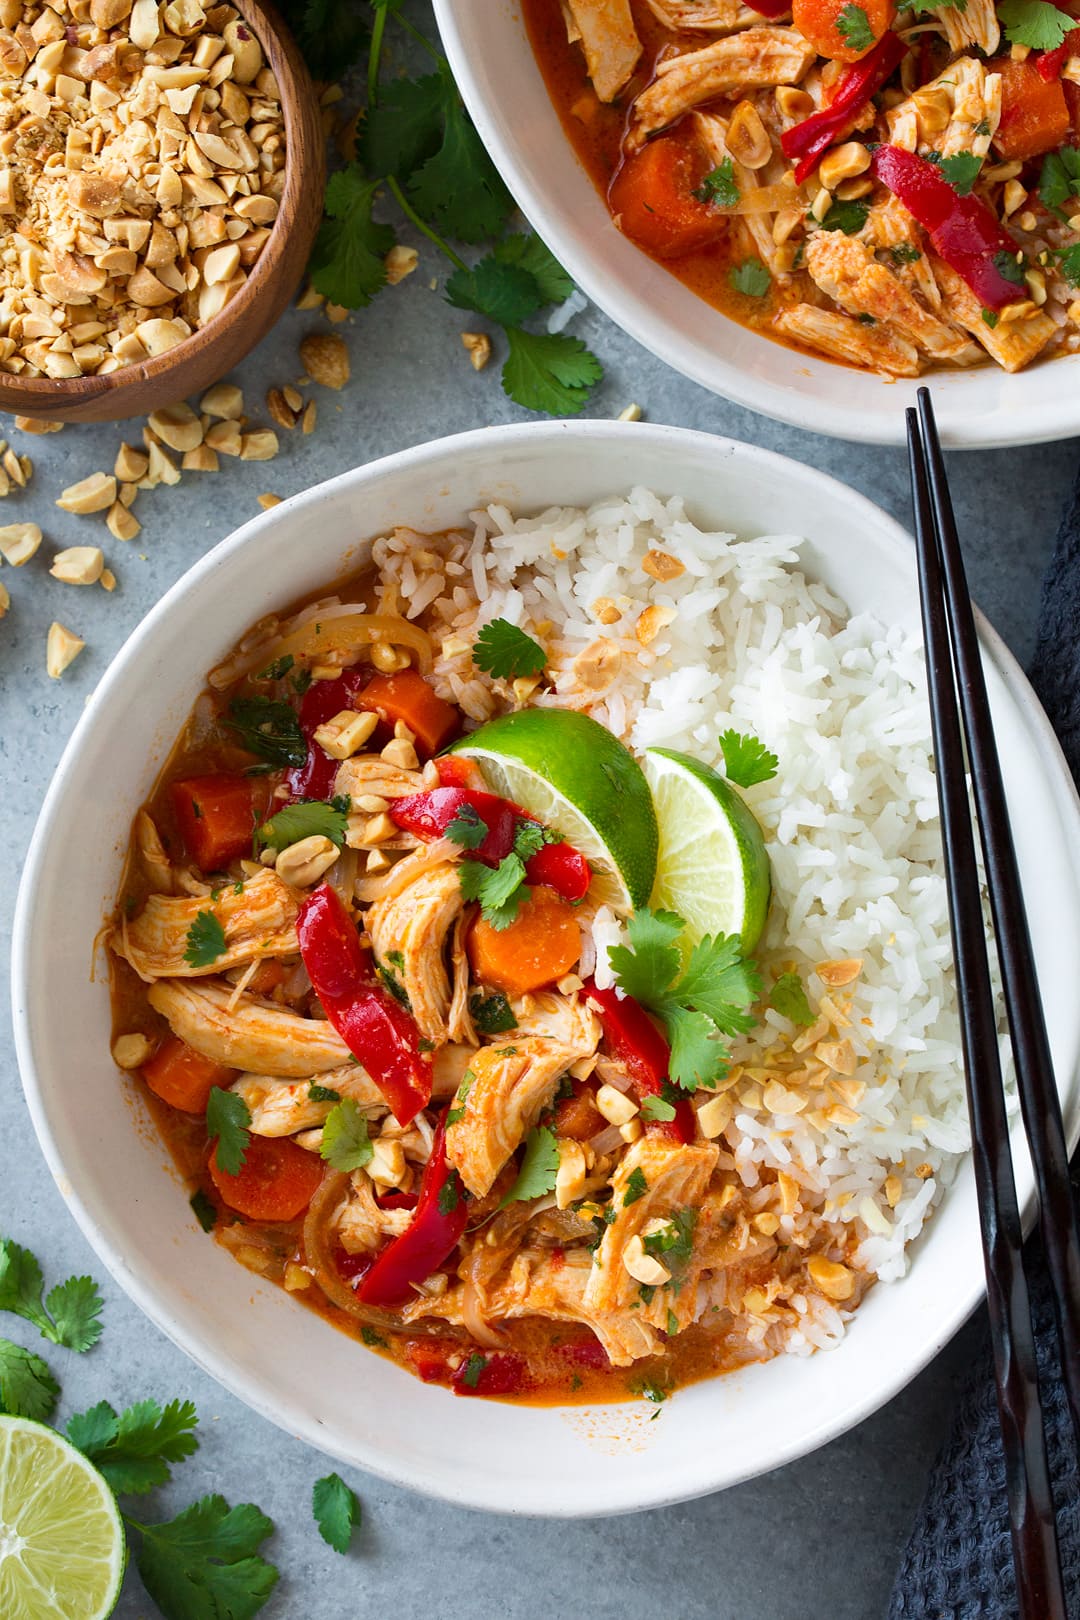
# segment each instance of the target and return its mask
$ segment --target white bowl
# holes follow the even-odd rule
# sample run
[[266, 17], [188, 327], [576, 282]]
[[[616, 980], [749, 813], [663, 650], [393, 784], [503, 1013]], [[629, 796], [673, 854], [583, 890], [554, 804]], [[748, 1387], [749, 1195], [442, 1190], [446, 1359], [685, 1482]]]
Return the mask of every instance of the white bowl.
[[[946, 1342], [981, 1296], [982, 1268], [970, 1169], [966, 1169], [928, 1230], [907, 1281], [873, 1289], [840, 1349], [805, 1360], [781, 1360], [683, 1390], [653, 1423], [642, 1404], [557, 1410], [462, 1399], [413, 1378], [322, 1321], [276, 1287], [260, 1284], [197, 1227], [163, 1145], [109, 1058], [109, 996], [90, 976], [92, 941], [115, 897], [129, 826], [210, 668], [257, 618], [364, 562], [364, 542], [395, 524], [439, 530], [491, 498], [531, 511], [556, 502], [583, 504], [640, 483], [685, 496], [699, 521], [741, 533], [788, 532], [807, 535], [806, 565], [857, 609], [874, 608], [890, 622], [915, 619], [914, 554], [904, 531], [865, 499], [802, 464], [739, 443], [657, 426], [559, 422], [485, 430], [414, 448], [342, 476], [257, 517], [205, 557], [168, 593], [131, 637], [99, 685], [63, 757], [40, 818], [19, 896], [14, 945], [14, 1020], [26, 1095], [45, 1156], [75, 1218], [123, 1288], [180, 1347], [254, 1409], [327, 1452], [398, 1483], [486, 1510], [570, 1516], [657, 1506], [727, 1486], [806, 1452], [854, 1424], [899, 1390]], [[1075, 1140], [1080, 1026], [1073, 967], [1080, 954], [1080, 820], [1074, 791], [1051, 731], [1020, 671], [992, 631], [984, 642], [1054, 1051]], [[1031, 1176], [1023, 1169], [1020, 1194], [1030, 1200]]]
[[[903, 405], [913, 404], [918, 381], [889, 381], [797, 352], [757, 335], [716, 311], [615, 229], [602, 196], [576, 157], [553, 106], [534, 57], [517, 0], [433, 0], [440, 31], [456, 80], [482, 139], [523, 212], [591, 300], [632, 337], [689, 378], [732, 401], [803, 429], [869, 443], [900, 444], [904, 436]], [[1061, 439], [1080, 433], [1080, 356], [1070, 356], [1009, 376], [991, 362], [970, 372], [944, 371], [931, 375], [937, 417], [944, 441], [952, 447], [991, 448]]]

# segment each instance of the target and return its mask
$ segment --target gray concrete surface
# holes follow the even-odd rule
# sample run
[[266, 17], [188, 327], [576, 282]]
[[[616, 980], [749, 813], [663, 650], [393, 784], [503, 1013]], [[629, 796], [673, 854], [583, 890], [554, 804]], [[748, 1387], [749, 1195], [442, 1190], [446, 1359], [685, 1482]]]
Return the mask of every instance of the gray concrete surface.
[[[253, 1415], [194, 1368], [118, 1291], [79, 1234], [44, 1168], [22, 1101], [4, 1002], [0, 1057], [4, 1105], [0, 1150], [0, 1228], [37, 1251], [50, 1279], [87, 1269], [102, 1280], [107, 1303], [103, 1344], [87, 1357], [51, 1353], [64, 1387], [60, 1419], [103, 1398], [119, 1407], [140, 1397], [191, 1397], [202, 1417], [202, 1448], [153, 1507], [171, 1511], [209, 1489], [260, 1503], [279, 1527], [267, 1550], [283, 1571], [267, 1620], [331, 1620], [382, 1614], [400, 1620], [556, 1620], [588, 1613], [594, 1620], [872, 1620], [883, 1614], [895, 1563], [948, 1417], [954, 1378], [971, 1355], [972, 1326], [912, 1386], [872, 1419], [808, 1459], [720, 1496], [635, 1517], [568, 1524], [497, 1519], [429, 1502], [358, 1475], [350, 1479], [363, 1500], [366, 1525], [344, 1561], [320, 1543], [309, 1514], [311, 1484], [329, 1466], [323, 1458]], [[496, 367], [476, 376], [467, 364], [457, 333], [467, 323], [428, 285], [443, 269], [425, 245], [419, 273], [341, 328], [352, 352], [353, 379], [341, 396], [321, 392], [315, 436], [283, 435], [282, 455], [269, 465], [226, 461], [219, 476], [195, 475], [139, 498], [143, 534], [127, 545], [113, 542], [97, 520], [66, 516], [52, 504], [64, 483], [111, 464], [123, 426], [88, 427], [34, 440], [0, 426], [37, 464], [32, 486], [0, 507], [0, 523], [32, 518], [48, 539], [30, 566], [1, 570], [14, 602], [0, 629], [0, 780], [6, 860], [0, 866], [0, 959], [6, 957], [16, 884], [47, 781], [83, 705], [114, 652], [153, 602], [197, 557], [255, 511], [259, 492], [288, 494], [389, 451], [451, 431], [522, 417], [500, 392]], [[1031, 650], [1040, 575], [1076, 461], [1076, 444], [953, 457], [953, 485], [977, 597], [1021, 659]], [[821, 467], [859, 488], [907, 522], [906, 469], [900, 451], [856, 448], [789, 430], [726, 404], [675, 376], [590, 309], [574, 323], [608, 368], [590, 414], [611, 416], [636, 399], [650, 418], [745, 438]], [[298, 377], [297, 341], [319, 319], [293, 312], [236, 374], [257, 417], [267, 387]], [[55, 548], [103, 538], [119, 584], [114, 594], [65, 586], [47, 576]], [[59, 684], [44, 675], [45, 634], [54, 617], [84, 635], [88, 649]], [[156, 1613], [132, 1573], [117, 1613], [125, 1620]], [[30, 1346], [31, 1330], [5, 1317], [0, 1330]]]

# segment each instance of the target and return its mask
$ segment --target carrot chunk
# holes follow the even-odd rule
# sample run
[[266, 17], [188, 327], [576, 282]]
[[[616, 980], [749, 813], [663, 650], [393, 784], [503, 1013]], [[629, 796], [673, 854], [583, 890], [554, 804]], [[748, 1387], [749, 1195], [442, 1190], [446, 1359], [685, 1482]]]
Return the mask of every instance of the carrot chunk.
[[559, 1136], [585, 1142], [605, 1128], [607, 1122], [595, 1104], [595, 1088], [591, 1083], [573, 1080], [573, 1095], [559, 1101], [555, 1107], [554, 1124], [555, 1133]]
[[187, 852], [203, 872], [221, 870], [230, 860], [251, 851], [253, 829], [263, 818], [270, 795], [266, 780], [235, 775], [219, 774], [174, 781], [169, 788]]
[[204, 1114], [212, 1087], [228, 1087], [237, 1072], [225, 1067], [206, 1057], [175, 1036], [169, 1036], [142, 1067], [142, 1074], [151, 1090], [170, 1106], [192, 1114]]
[[354, 708], [376, 712], [383, 720], [392, 725], [401, 720], [412, 732], [420, 748], [431, 756], [447, 744], [460, 731], [461, 717], [454, 705], [439, 697], [425, 679], [413, 669], [408, 669], [392, 674], [375, 676], [353, 701]]
[[261, 1221], [285, 1221], [293, 1219], [306, 1209], [321, 1181], [324, 1168], [319, 1156], [300, 1147], [288, 1138], [270, 1138], [251, 1135], [246, 1149], [244, 1162], [237, 1174], [232, 1175], [221, 1169], [217, 1162], [216, 1148], [209, 1161], [210, 1175], [221, 1197], [228, 1207], [250, 1219]]
[[1071, 129], [1070, 112], [1061, 81], [1044, 82], [1031, 58], [1021, 62], [1003, 56], [988, 65], [1001, 76], [1002, 102], [1001, 118], [994, 139], [994, 145], [1001, 158], [1025, 160], [1053, 150], [1063, 144]]
[[469, 932], [467, 950], [475, 975], [481, 982], [512, 995], [521, 995], [551, 983], [569, 971], [579, 959], [581, 943], [575, 908], [549, 889], [538, 886], [521, 906], [516, 921], [500, 931], [481, 916], [476, 919]]
[[705, 153], [697, 142], [680, 135], [668, 135], [654, 140], [625, 160], [617, 172], [609, 190], [609, 206], [622, 233], [660, 258], [676, 258], [705, 246], [724, 234], [729, 217], [694, 195], [711, 167]]
[[836, 61], [855, 62], [875, 47], [891, 26], [896, 14], [895, 0], [826, 0], [793, 0], [792, 19], [795, 27], [821, 55]]

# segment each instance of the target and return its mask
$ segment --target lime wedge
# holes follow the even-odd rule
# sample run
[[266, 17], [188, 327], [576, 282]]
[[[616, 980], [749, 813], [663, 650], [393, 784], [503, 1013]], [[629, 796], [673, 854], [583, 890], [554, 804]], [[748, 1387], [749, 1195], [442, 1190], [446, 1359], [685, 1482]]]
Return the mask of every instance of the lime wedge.
[[761, 828], [742, 797], [714, 769], [679, 752], [659, 748], [646, 750], [642, 764], [653, 796], [659, 828], [659, 851], [651, 905], [678, 913], [684, 919], [692, 944], [706, 935], [740, 935], [745, 953], [753, 950], [764, 928], [771, 891], [770, 867]]
[[575, 710], [525, 709], [492, 721], [454, 745], [452, 751], [475, 759], [491, 791], [512, 800], [584, 853], [595, 873], [591, 894], [623, 914], [647, 903], [655, 872], [658, 834], [652, 798], [640, 766], [627, 749], [601, 724]]
[[103, 1477], [78, 1450], [52, 1429], [36, 1422], [12, 1416], [0, 1416], [0, 1614], [7, 1620], [101, 1620], [112, 1613], [119, 1597], [126, 1561], [125, 1535], [116, 1499]]

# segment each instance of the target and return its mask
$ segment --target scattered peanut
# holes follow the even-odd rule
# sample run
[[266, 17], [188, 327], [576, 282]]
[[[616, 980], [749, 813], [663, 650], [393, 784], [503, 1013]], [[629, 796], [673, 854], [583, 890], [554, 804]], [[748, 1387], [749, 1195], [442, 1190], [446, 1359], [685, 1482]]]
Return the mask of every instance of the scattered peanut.
[[851, 1270], [841, 1263], [832, 1261], [822, 1255], [816, 1254], [810, 1256], [807, 1261], [807, 1272], [816, 1288], [828, 1298], [837, 1301], [844, 1301], [852, 1296], [855, 1286], [855, 1277]]
[[50, 572], [53, 577], [65, 583], [76, 585], [93, 585], [100, 579], [104, 568], [104, 557], [101, 548], [92, 546], [76, 546], [61, 551], [54, 557]]
[[662, 1286], [671, 1280], [671, 1273], [660, 1261], [645, 1252], [643, 1241], [641, 1235], [634, 1235], [629, 1239], [624, 1248], [623, 1261], [624, 1268], [634, 1280], [646, 1286], [655, 1287]]
[[41, 544], [43, 536], [41, 529], [35, 524], [26, 522], [0, 526], [0, 553], [6, 562], [13, 566], [22, 566], [32, 558]]
[[262, 510], [269, 510], [282, 503], [282, 497], [276, 494], [269, 492], [257, 495], [257, 502]]
[[147, 1037], [141, 1033], [130, 1033], [117, 1038], [112, 1047], [112, 1055], [117, 1066], [125, 1070], [133, 1070], [139, 1068], [151, 1055], [152, 1047]]
[[312, 380], [321, 385], [336, 390], [343, 388], [350, 378], [350, 365], [348, 351], [343, 340], [334, 333], [311, 333], [302, 340], [299, 351], [301, 363]]
[[[345, 709], [317, 728], [314, 734], [315, 741], [333, 758], [344, 760], [356, 753], [369, 739], [378, 725], [378, 716], [373, 713]], [[362, 796], [358, 801], [358, 807], [366, 811], [385, 811], [388, 803], [380, 797], [377, 803], [367, 801], [376, 796]]]
[[42, 435], [58, 432], [66, 425], [61, 421], [41, 420], [24, 416], [17, 416], [15, 418], [15, 427], [29, 435]]
[[184, 471], [218, 472], [220, 464], [217, 452], [205, 442], [185, 453], [182, 459], [181, 466]]
[[199, 409], [202, 414], [224, 421], [237, 419], [243, 415], [244, 404], [242, 391], [235, 384], [220, 382], [212, 387], [200, 400]]
[[65, 489], [55, 504], [67, 512], [79, 515], [87, 515], [108, 509], [116, 501], [117, 483], [115, 476], [97, 472]]
[[114, 464], [114, 475], [118, 482], [138, 482], [146, 476], [149, 464], [148, 455], [126, 443], [122, 442]]
[[473, 369], [477, 371], [483, 370], [490, 360], [492, 352], [491, 338], [487, 334], [472, 332], [462, 332], [461, 341], [469, 356]]
[[242, 435], [240, 456], [242, 460], [263, 461], [273, 459], [279, 452], [279, 442], [275, 433], [269, 429], [259, 429]]
[[313, 835], [289, 846], [278, 854], [274, 864], [278, 876], [285, 882], [296, 887], [305, 887], [316, 882], [339, 858], [340, 850], [329, 838], [321, 835]]
[[194, 449], [203, 442], [204, 432], [199, 416], [184, 402], [154, 411], [149, 416], [149, 425], [160, 441], [174, 451], [183, 453]]
[[10, 595], [5, 585], [0, 582], [0, 619], [4, 618], [10, 607]]
[[53, 621], [50, 627], [47, 638], [46, 660], [47, 672], [50, 678], [59, 679], [86, 645], [84, 641], [57, 621]]

